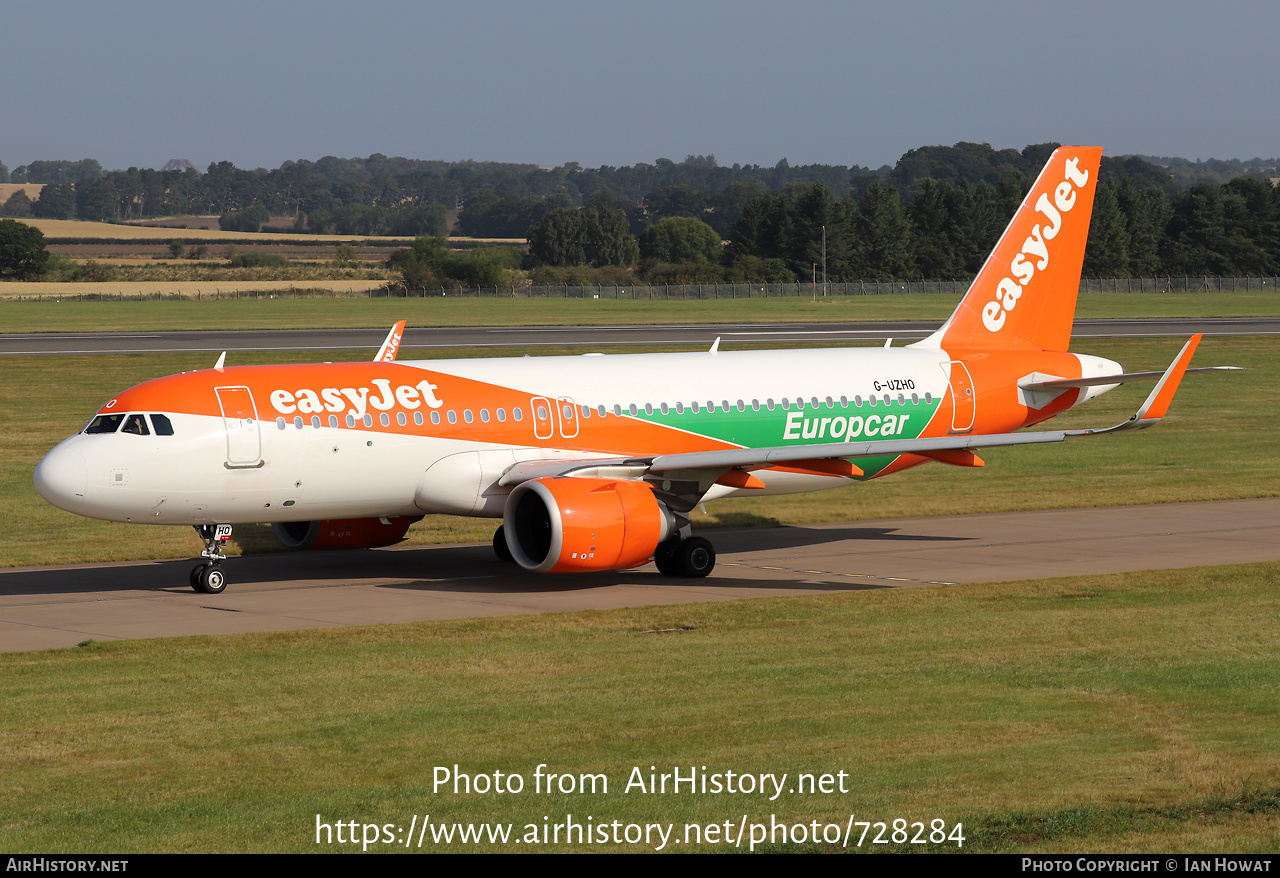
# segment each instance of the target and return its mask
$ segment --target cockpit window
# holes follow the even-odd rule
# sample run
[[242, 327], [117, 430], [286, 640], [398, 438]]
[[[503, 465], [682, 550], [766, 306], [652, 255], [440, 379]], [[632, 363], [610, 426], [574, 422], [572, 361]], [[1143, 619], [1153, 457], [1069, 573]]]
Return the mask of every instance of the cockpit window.
[[169, 418], [165, 415], [156, 413], [150, 415], [156, 436], [169, 436], [174, 435], [173, 427]]
[[124, 426], [120, 432], [138, 435], [150, 435], [150, 431], [147, 425], [145, 417], [141, 414], [130, 414], [126, 416]]
[[99, 415], [93, 419], [89, 425], [82, 431], [86, 434], [103, 434], [114, 433], [119, 427], [125, 416], [122, 414], [112, 414], [110, 415]]

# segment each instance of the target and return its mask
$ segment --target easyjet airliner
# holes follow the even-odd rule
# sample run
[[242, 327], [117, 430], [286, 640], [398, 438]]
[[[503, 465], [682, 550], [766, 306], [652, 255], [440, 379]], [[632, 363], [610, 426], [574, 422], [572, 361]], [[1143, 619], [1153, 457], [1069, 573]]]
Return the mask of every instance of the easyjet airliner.
[[[957, 466], [983, 466], [975, 450], [1147, 427], [1163, 417], [1200, 338], [1191, 338], [1164, 373], [1127, 374], [1112, 360], [1067, 352], [1102, 149], [1063, 147], [1055, 151], [952, 317], [929, 338], [905, 347], [679, 353], [533, 358], [395, 361], [403, 324], [397, 324], [373, 363], [224, 367], [150, 380], [110, 398], [81, 432], [56, 446], [35, 469], [35, 487], [48, 502], [73, 513], [112, 521], [196, 527], [206, 546], [189, 579], [196, 591], [218, 593], [226, 587], [222, 547], [237, 523], [269, 521], [284, 546], [301, 549], [387, 546], [401, 541], [411, 523], [432, 512], [503, 519], [493, 541], [496, 554], [534, 572], [624, 570], [653, 560], [664, 575], [696, 577], [710, 573], [716, 556], [708, 540], [690, 535], [689, 514], [700, 504], [731, 495], [805, 493], [878, 477], [932, 461]], [[1127, 381], [1157, 379], [1156, 388], [1128, 422], [1101, 430], [1020, 432]]]

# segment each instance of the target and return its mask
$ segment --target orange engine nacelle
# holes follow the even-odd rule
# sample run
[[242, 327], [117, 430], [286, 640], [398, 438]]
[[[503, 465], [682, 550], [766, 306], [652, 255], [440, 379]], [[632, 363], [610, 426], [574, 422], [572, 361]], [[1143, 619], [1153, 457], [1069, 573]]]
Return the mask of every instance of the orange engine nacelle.
[[642, 482], [589, 478], [561, 477], [538, 479], [522, 483], [511, 492], [504, 507], [504, 535], [513, 557], [523, 568], [536, 572], [577, 572], [627, 569], [647, 562], [657, 546], [674, 531], [674, 517], [656, 498], [651, 488]]
[[409, 526], [421, 517], [395, 516], [391, 517], [274, 523], [271, 528], [277, 539], [287, 548], [295, 550], [316, 550], [370, 548], [390, 546], [402, 541]]

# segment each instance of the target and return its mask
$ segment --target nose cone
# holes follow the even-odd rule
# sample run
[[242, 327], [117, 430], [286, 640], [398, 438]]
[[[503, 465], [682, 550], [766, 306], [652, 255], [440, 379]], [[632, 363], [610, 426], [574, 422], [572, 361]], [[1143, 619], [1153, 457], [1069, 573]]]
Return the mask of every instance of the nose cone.
[[67, 447], [67, 443], [63, 443], [48, 453], [35, 469], [34, 482], [37, 491], [44, 499], [53, 505], [70, 512], [79, 512], [84, 505], [87, 477], [87, 466], [83, 454], [77, 449]]

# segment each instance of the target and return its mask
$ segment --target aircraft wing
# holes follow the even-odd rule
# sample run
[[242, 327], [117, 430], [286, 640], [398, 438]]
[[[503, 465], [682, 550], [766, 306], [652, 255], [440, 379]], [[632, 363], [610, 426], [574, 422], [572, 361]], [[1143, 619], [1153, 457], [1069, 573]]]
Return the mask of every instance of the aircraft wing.
[[[1149, 427], [1163, 418], [1202, 336], [1196, 334], [1182, 348], [1142, 405], [1126, 422], [1106, 428], [995, 434], [963, 435], [790, 446], [730, 449], [645, 456], [524, 461], [507, 469], [498, 484], [509, 487], [533, 479], [577, 474], [608, 478], [642, 479], [649, 473], [695, 480], [709, 485], [723, 478], [729, 471], [783, 466], [823, 474], [849, 477], [862, 474], [852, 463], [843, 471], [829, 462], [888, 455], [913, 454], [962, 465], [983, 465], [971, 454], [974, 449], [1065, 441], [1066, 438], [1091, 436]], [[760, 487], [758, 480], [742, 479], [745, 473], [727, 482], [737, 487]]]

